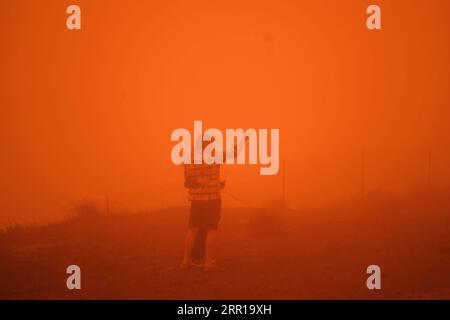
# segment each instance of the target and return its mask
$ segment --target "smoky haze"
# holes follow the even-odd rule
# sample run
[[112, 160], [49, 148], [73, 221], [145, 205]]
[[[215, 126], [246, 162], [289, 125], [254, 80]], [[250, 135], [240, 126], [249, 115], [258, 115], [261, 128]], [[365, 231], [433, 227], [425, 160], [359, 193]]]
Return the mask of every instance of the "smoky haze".
[[[226, 191], [253, 206], [266, 205], [282, 197], [284, 180], [286, 203], [293, 208], [323, 208], [379, 189], [401, 195], [415, 188], [446, 188], [450, 183], [449, 80], [450, 70], [447, 14], [450, 10], [449, 1], [377, 1], [382, 9], [382, 31], [368, 31], [365, 25], [367, 1], [352, 1], [352, 6], [345, 6], [342, 1], [247, 1], [188, 1], [167, 2], [79, 1], [82, 12], [82, 31], [68, 31], [65, 26], [67, 4], [54, 2], [45, 5], [36, 1], [2, 1], [0, 5], [0, 174], [0, 228], [12, 223], [46, 223], [67, 218], [74, 203], [90, 198], [103, 209], [108, 201], [112, 212], [128, 212], [187, 205], [182, 168], [172, 165], [170, 133], [177, 128], [193, 129], [193, 120], [202, 120], [205, 128], [279, 128], [281, 169], [277, 176], [259, 176], [259, 166], [223, 166], [222, 176], [227, 182]], [[242, 206], [240, 202], [224, 194], [224, 206]]]

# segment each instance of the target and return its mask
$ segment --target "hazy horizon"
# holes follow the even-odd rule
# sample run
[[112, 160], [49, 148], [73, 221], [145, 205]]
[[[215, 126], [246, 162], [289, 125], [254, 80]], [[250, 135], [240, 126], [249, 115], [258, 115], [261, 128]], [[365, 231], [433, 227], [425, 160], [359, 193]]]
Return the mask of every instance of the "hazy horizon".
[[[88, 198], [103, 206], [107, 194], [113, 211], [139, 211], [187, 204], [182, 169], [172, 164], [170, 134], [176, 127], [192, 130], [193, 120], [202, 120], [205, 128], [280, 128], [280, 160], [286, 162], [286, 201], [291, 208], [325, 208], [341, 201], [359, 199], [361, 192], [361, 153], [365, 153], [365, 192], [380, 189], [402, 195], [415, 188], [428, 185], [429, 173], [433, 188], [450, 187], [450, 114], [448, 20], [446, 16], [450, 9], [449, 1], [377, 1], [383, 9], [383, 30], [371, 33], [365, 26], [367, 2], [358, 0], [347, 6], [339, 2], [252, 1], [142, 2], [81, 1], [83, 30], [71, 32], [65, 28], [66, 2], [0, 1], [0, 143], [2, 150], [0, 160], [0, 229], [11, 223], [45, 223], [62, 219], [70, 212], [71, 204]], [[256, 207], [281, 198], [282, 172], [273, 177], [259, 175], [259, 165], [222, 167], [222, 176], [227, 182], [226, 191]], [[224, 206], [240, 206], [234, 200], [224, 195]]]

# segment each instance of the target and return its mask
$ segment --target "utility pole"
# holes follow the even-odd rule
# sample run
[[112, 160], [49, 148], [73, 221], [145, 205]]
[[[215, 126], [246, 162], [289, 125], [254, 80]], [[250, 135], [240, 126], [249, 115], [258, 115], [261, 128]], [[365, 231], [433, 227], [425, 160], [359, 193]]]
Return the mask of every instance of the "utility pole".
[[110, 207], [109, 196], [110, 195], [106, 194], [105, 199], [105, 205], [106, 215], [109, 215], [110, 213]]
[[364, 148], [361, 152], [361, 198], [364, 198], [365, 194], [365, 160], [366, 154], [365, 156], [365, 151]]
[[428, 163], [427, 178], [427, 182], [428, 188], [431, 188], [431, 180], [432, 162], [432, 153], [431, 148], [428, 152]]

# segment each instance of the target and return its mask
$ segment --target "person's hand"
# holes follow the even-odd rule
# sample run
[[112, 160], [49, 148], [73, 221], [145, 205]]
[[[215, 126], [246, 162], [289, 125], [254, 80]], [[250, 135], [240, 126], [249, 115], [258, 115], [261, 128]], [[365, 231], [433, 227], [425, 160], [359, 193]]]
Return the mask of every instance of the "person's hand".
[[245, 148], [244, 144], [246, 144], [248, 142], [249, 138], [248, 136], [245, 136], [244, 141], [239, 144], [241, 145], [234, 145], [234, 157], [236, 158], [238, 155], [242, 150], [242, 148]]

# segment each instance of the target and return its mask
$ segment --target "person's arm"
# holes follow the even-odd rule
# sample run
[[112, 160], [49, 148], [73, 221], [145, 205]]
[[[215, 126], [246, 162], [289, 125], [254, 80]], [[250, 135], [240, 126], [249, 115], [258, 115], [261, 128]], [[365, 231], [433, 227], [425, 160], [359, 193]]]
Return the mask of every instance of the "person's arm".
[[[239, 146], [235, 145], [234, 144], [233, 151], [233, 157], [237, 159], [238, 153], [239, 155], [249, 138], [246, 135], [245, 139], [242, 140]], [[231, 158], [232, 157], [227, 155], [231, 152], [227, 152], [225, 149], [223, 152], [223, 158], [225, 163], [227, 159]]]

